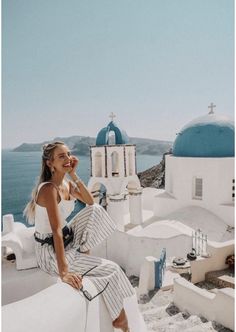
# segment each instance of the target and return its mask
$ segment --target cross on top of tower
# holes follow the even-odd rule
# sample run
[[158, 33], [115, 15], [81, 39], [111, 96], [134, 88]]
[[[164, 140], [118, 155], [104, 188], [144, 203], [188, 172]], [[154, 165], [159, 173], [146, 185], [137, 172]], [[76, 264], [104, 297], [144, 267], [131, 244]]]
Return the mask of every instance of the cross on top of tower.
[[109, 116], [111, 119], [112, 122], [113, 120], [116, 116], [112, 111]]
[[210, 106], [207, 107], [211, 109], [210, 110], [208, 114], [214, 114], [213, 108], [217, 106], [215, 105], [212, 103], [211, 102]]

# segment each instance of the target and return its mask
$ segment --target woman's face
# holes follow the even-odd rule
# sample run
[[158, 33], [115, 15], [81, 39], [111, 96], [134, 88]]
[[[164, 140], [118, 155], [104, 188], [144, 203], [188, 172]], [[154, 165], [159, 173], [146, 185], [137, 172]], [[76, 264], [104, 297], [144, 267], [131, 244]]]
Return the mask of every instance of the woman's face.
[[54, 150], [53, 154], [53, 158], [51, 162], [51, 164], [54, 168], [56, 172], [57, 171], [61, 173], [65, 173], [71, 170], [71, 154], [69, 148], [65, 145], [58, 145]]

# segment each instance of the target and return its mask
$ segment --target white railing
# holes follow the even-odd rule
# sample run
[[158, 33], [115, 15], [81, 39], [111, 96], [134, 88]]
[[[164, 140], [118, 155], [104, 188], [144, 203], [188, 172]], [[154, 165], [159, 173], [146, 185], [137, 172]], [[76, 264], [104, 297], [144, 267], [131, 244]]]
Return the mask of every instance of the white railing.
[[203, 233], [200, 229], [196, 230], [197, 231], [192, 232], [192, 248], [195, 249], [197, 257], [198, 256], [206, 256], [207, 254], [207, 235]]

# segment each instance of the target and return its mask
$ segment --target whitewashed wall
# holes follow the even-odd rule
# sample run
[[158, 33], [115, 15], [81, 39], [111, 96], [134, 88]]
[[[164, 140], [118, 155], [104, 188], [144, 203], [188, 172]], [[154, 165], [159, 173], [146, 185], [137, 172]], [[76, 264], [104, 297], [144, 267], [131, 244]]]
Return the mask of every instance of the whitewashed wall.
[[148, 187], [147, 188], [143, 188], [142, 201], [142, 203], [143, 209], [148, 210], [149, 210], [153, 211], [154, 209], [155, 200], [155, 196], [159, 193], [165, 192], [164, 191], [163, 189], [159, 189]]
[[202, 316], [211, 321], [215, 321], [232, 330], [234, 330], [234, 289], [229, 288], [219, 289], [217, 294], [213, 294], [206, 290], [195, 286], [183, 278], [176, 278], [174, 281], [174, 302], [178, 308], [182, 311], [186, 311], [194, 315]]
[[234, 240], [233, 240], [222, 243], [220, 243], [209, 241], [209, 242], [207, 246], [207, 252], [212, 256], [208, 258], [199, 258], [195, 261], [192, 261], [191, 264], [192, 282], [195, 283], [200, 282], [205, 280], [205, 275], [207, 272], [221, 270], [227, 268], [227, 265], [225, 264], [225, 260], [227, 256], [234, 253]]
[[[169, 214], [177, 209], [185, 206], [194, 205], [205, 208], [214, 213], [224, 220], [228, 225], [233, 225], [234, 221], [234, 203], [232, 199], [232, 179], [234, 179], [234, 158], [202, 158], [180, 157], [175, 157], [172, 155], [166, 155], [165, 184], [165, 189], [166, 193], [157, 195], [156, 198], [154, 213], [158, 216], [163, 216]], [[198, 177], [203, 179], [203, 194], [202, 199], [193, 199], [193, 178]]]
[[[102, 297], [98, 297], [88, 304], [82, 293], [65, 283], [59, 282], [31, 296], [16, 302], [2, 306], [2, 329], [6, 332], [31, 332], [52, 331], [63, 332], [67, 331], [74, 332], [113, 332], [112, 322], [106, 306]], [[84, 288], [93, 295], [97, 295], [97, 289], [90, 280], [85, 277], [83, 281]]]
[[163, 239], [158, 239], [146, 237], [139, 237], [135, 236], [116, 230], [110, 237], [99, 246], [93, 249], [92, 252], [93, 255], [97, 255], [114, 261], [124, 268], [128, 276], [133, 275], [139, 276], [141, 266], [146, 256], [150, 256], [159, 257], [163, 248], [167, 248], [167, 256], [186, 256], [187, 252], [191, 250], [192, 241], [191, 237], [185, 235], [181, 235], [173, 238]]

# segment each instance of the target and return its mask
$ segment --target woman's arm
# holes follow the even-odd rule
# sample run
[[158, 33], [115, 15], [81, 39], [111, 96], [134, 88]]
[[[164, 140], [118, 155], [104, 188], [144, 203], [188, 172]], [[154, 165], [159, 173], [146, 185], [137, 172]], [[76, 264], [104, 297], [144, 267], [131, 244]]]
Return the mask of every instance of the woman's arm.
[[93, 205], [94, 204], [94, 200], [92, 195], [86, 186], [80, 179], [76, 174], [76, 169], [78, 165], [79, 161], [75, 156], [71, 156], [72, 159], [71, 164], [72, 166], [70, 172], [68, 172], [68, 173], [76, 186], [75, 191], [72, 184], [70, 184], [70, 193], [76, 198], [85, 203], [89, 205]]
[[[70, 191], [71, 195], [75, 197], [77, 199], [89, 205], [93, 205], [94, 203], [94, 199], [92, 195], [84, 183], [80, 180], [79, 179], [75, 173], [72, 178], [72, 179], [74, 182], [74, 184], [73, 185], [70, 181], [69, 183], [70, 187]], [[76, 184], [75, 182], [76, 180]]]
[[59, 274], [62, 280], [63, 281], [78, 289], [81, 287], [81, 282], [82, 278], [78, 275], [69, 272], [67, 262], [66, 262], [63, 238], [60, 220], [60, 215], [58, 207], [58, 194], [57, 190], [53, 184], [46, 184], [42, 189], [40, 193], [47, 211], [51, 227], [53, 235], [54, 246], [55, 250], [58, 268]]

